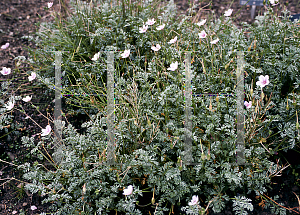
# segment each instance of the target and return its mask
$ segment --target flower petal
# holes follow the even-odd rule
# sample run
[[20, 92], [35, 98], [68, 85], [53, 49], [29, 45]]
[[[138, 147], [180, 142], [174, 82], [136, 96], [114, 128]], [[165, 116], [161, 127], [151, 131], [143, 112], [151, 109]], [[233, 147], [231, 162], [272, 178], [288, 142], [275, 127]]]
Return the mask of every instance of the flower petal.
[[1, 49], [5, 49], [8, 48], [9, 44], [10, 43], [6, 43], [6, 44], [1, 46]]
[[45, 129], [42, 129], [42, 133], [41, 136], [48, 136], [46, 135], [50, 134], [51, 130], [51, 126], [49, 125], [47, 125]]
[[228, 9], [227, 12], [226, 10], [224, 16], [227, 16], [228, 17], [229, 15], [230, 17], [233, 11], [232, 9]]
[[9, 68], [3, 67], [3, 69], [1, 71], [2, 75], [9, 75], [11, 73], [11, 69]]
[[164, 29], [165, 25], [166, 24], [164, 24], [159, 26], [155, 29], [160, 30]]

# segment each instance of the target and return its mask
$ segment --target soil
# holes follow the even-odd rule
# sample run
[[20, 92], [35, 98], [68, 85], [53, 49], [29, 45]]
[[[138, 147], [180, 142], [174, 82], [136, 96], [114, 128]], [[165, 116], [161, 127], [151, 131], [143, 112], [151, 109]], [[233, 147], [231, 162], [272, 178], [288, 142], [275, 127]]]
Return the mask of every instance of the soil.
[[[54, 95], [44, 95], [45, 89], [36, 87], [32, 89], [25, 87], [25, 90], [16, 92], [16, 95], [24, 93], [27, 95], [40, 95], [32, 98], [32, 102], [41, 109], [40, 113], [28, 105], [23, 105], [26, 113], [34, 119], [41, 127], [32, 122], [31, 120], [25, 119], [25, 115], [18, 111], [14, 111], [14, 122], [18, 124], [21, 135], [15, 136], [9, 141], [4, 138], [0, 139], [0, 157], [2, 161], [0, 165], [0, 214], [7, 215], [15, 211], [19, 214], [37, 214], [44, 212], [51, 212], [49, 209], [50, 204], [41, 204], [42, 199], [38, 194], [31, 195], [22, 189], [22, 178], [19, 171], [13, 165], [19, 165], [25, 162], [32, 162], [25, 157], [29, 152], [27, 148], [20, 145], [20, 136], [31, 134], [36, 134], [41, 132], [41, 128], [45, 128], [49, 121], [42, 115], [49, 116], [53, 113], [54, 102], [53, 104]], [[0, 0], [0, 46], [10, 42], [9, 48], [0, 51], [0, 68], [5, 67], [15, 70], [16, 66], [15, 56], [24, 56], [28, 58], [27, 47], [36, 48], [35, 44], [27, 39], [21, 37], [33, 34], [37, 29], [36, 23], [55, 20], [51, 14], [54, 11], [64, 14], [69, 12], [59, 5], [62, 0], [55, 0], [51, 9], [47, 9], [47, 1], [43, 0]], [[300, 195], [299, 186], [299, 175], [288, 172], [292, 168], [288, 168], [280, 177], [274, 177], [270, 188], [266, 195], [270, 196], [279, 195], [277, 203], [284, 203], [285, 207], [293, 210], [289, 214], [300, 214], [298, 201], [295, 194]], [[250, 15], [251, 6], [241, 6], [238, 0], [231, 1], [227, 0], [214, 0], [213, 3], [208, 5], [209, 1], [205, 0], [200, 4], [203, 9], [199, 13], [198, 18], [203, 18], [212, 13], [217, 17], [223, 14], [229, 8], [233, 9], [234, 13], [240, 10], [240, 15], [235, 17], [235, 22], [239, 27], [242, 22], [252, 23]], [[254, 212], [250, 214], [273, 214], [263, 208], [265, 202], [261, 199], [256, 199], [253, 194]], [[300, 0], [281, 1], [281, 5], [288, 3], [287, 8], [293, 14], [300, 13]], [[188, 0], [175, 0], [179, 10], [179, 12], [187, 14], [186, 10], [189, 6]], [[15, 73], [18, 78], [14, 83], [15, 87], [22, 83], [28, 77], [21, 74]], [[22, 73], [30, 71], [30, 67], [22, 63], [18, 68]], [[82, 123], [77, 117], [71, 117], [68, 121], [78, 126]], [[256, 15], [261, 14], [266, 10], [266, 8], [257, 6]], [[0, 81], [13, 77], [13, 73], [9, 75], [0, 77]], [[221, 214], [233, 214], [228, 207], [226, 212]], [[30, 210], [33, 205], [38, 208], [35, 210]], [[66, 8], [69, 8], [68, 1], [65, 1]], [[299, 164], [299, 158], [297, 163], [293, 163], [294, 167]], [[291, 156], [297, 158], [298, 154]], [[214, 214], [210, 209], [209, 214]], [[0, 136], [4, 135], [0, 131]], [[41, 138], [38, 134], [36, 138]]]

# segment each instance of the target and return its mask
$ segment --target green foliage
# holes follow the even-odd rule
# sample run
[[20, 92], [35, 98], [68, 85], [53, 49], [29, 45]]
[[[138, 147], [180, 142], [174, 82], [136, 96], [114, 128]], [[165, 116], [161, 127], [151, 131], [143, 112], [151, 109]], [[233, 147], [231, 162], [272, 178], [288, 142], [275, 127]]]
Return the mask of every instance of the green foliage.
[[[12, 111], [8, 111], [5, 106], [10, 102], [20, 100], [20, 97], [11, 95], [9, 95], [11, 91], [9, 90], [11, 86], [11, 80], [7, 81], [3, 80], [2, 82], [1, 80], [0, 97], [0, 141], [8, 141], [8, 142], [12, 140], [12, 136], [17, 135], [19, 135], [19, 131], [16, 130], [22, 125], [20, 125], [13, 121], [14, 117], [12, 113]], [[3, 142], [0, 144], [4, 144]]]
[[[296, 110], [299, 110], [300, 100], [299, 88], [300, 78], [299, 73], [300, 63], [297, 59], [300, 57], [299, 36], [299, 24], [288, 21], [288, 12], [284, 10], [284, 17], [279, 17], [275, 16], [271, 9], [263, 15], [265, 16], [257, 16], [255, 22], [252, 26], [245, 24], [245, 32], [249, 32], [245, 49], [251, 50], [251, 52], [246, 52], [245, 56], [246, 60], [246, 69], [250, 76], [245, 80], [248, 84], [250, 89], [251, 79], [255, 80], [261, 73], [269, 75], [270, 82], [272, 82], [268, 88], [264, 89], [264, 93], [270, 95], [272, 92], [272, 102], [275, 107], [269, 110], [267, 110], [265, 114], [267, 118], [276, 118], [263, 126], [269, 143], [274, 142], [273, 146], [275, 151], [291, 149], [296, 145], [297, 139], [299, 143], [299, 131], [296, 126]], [[254, 90], [257, 82], [253, 81], [253, 88]], [[271, 128], [272, 135], [267, 134]], [[281, 138], [278, 142], [278, 135], [279, 133]]]
[[[114, 2], [113, 8], [106, 2], [90, 7], [77, 5], [75, 9], [76, 15], [69, 18], [65, 23], [61, 22], [43, 24], [51, 30], [44, 30], [39, 33], [38, 44], [46, 49], [65, 51], [63, 55], [62, 71], [65, 76], [63, 80], [64, 91], [69, 93], [106, 94], [106, 63], [105, 53], [101, 53], [99, 60], [94, 63], [91, 59], [98, 51], [131, 49], [129, 58], [120, 58], [121, 51], [115, 55], [115, 126], [116, 162], [123, 165], [106, 166], [107, 154], [107, 115], [105, 98], [97, 100], [94, 96], [72, 99], [83, 107], [84, 103], [98, 112], [93, 114], [90, 121], [81, 126], [87, 130], [84, 134], [78, 134], [70, 124], [63, 129], [62, 163], [55, 163], [50, 154], [41, 149], [52, 147], [53, 140], [45, 136], [37, 144], [33, 138], [23, 137], [22, 142], [28, 147], [32, 147], [31, 153], [41, 159], [33, 164], [26, 163], [22, 166], [24, 171], [24, 178], [32, 182], [25, 186], [32, 193], [40, 192], [45, 198], [42, 202], [51, 202], [57, 214], [107, 214], [115, 210], [128, 214], [145, 214], [152, 210], [156, 215], [171, 211], [172, 206], [179, 204], [187, 214], [203, 214], [209, 207], [216, 213], [221, 212], [233, 197], [233, 210], [238, 214], [246, 214], [254, 209], [251, 200], [246, 196], [252, 193], [259, 195], [265, 193], [276, 165], [269, 160], [274, 151], [280, 150], [284, 147], [293, 147], [300, 138], [296, 126], [296, 111], [299, 106], [299, 63], [292, 58], [300, 52], [295, 41], [300, 39], [293, 35], [298, 33], [295, 25], [268, 13], [263, 17], [257, 17], [257, 26], [245, 26], [246, 30], [251, 32], [248, 38], [232, 23], [231, 19], [222, 17], [216, 21], [208, 20], [206, 26], [198, 27], [188, 22], [191, 17], [183, 16], [180, 23], [174, 21], [174, 6], [172, 1], [163, 11], [153, 11], [154, 5], [145, 1], [143, 6], [134, 6], [137, 2], [127, 7], [138, 8], [138, 11], [128, 9], [131, 13], [124, 13], [126, 4], [119, 6]], [[244, 53], [246, 63], [245, 87], [246, 101], [252, 101], [253, 107], [245, 112], [246, 123], [245, 159], [250, 165], [240, 166], [232, 165], [235, 161], [236, 145], [236, 100], [235, 95], [237, 50], [249, 50]], [[181, 163], [184, 152], [185, 76], [184, 51], [192, 51], [192, 84], [194, 93], [224, 93], [233, 95], [216, 97], [198, 96], [192, 97], [192, 109], [193, 135], [192, 153], [194, 161], [198, 165], [186, 165]], [[39, 76], [49, 86], [54, 85], [54, 53], [41, 50], [36, 50], [35, 67], [40, 67]], [[155, 25], [149, 27], [147, 33], [138, 33], [145, 21], [152, 18], [166, 24], [165, 29], [161, 31], [155, 30]], [[262, 89], [255, 87], [259, 75], [270, 75], [270, 84]], [[195, 194], [205, 199], [196, 206], [187, 206], [190, 199]], [[285, 102], [287, 98], [280, 95], [284, 89], [288, 89], [284, 95], [292, 97], [293, 106], [286, 110]], [[139, 199], [148, 192], [154, 193], [152, 199], [147, 202], [140, 203]], [[121, 192], [129, 185], [133, 185], [133, 194], [125, 197]], [[205, 29], [208, 37], [199, 41], [198, 33]], [[165, 69], [178, 60], [178, 69], [172, 71]], [[272, 126], [278, 127], [281, 138], [290, 138], [287, 142], [278, 139], [276, 131]], [[162, 48], [157, 52], [153, 52], [150, 47], [159, 43]], [[178, 41], [174, 44], [167, 44], [174, 36], [178, 36]], [[42, 164], [46, 159], [51, 165], [51, 169]], [[217, 38], [221, 39], [216, 45], [209, 42]], [[236, 192], [245, 194], [241, 197], [236, 197]], [[277, 106], [267, 110], [273, 103]], [[145, 209], [141, 204], [150, 206]], [[208, 204], [207, 209], [201, 207]]]
[[247, 215], [248, 214], [245, 210], [245, 209], [251, 211], [253, 211], [253, 205], [251, 203], [252, 200], [251, 199], [247, 199], [247, 198], [243, 196], [241, 198], [240, 196], [235, 199], [237, 200], [233, 200], [233, 208], [234, 206], [233, 210], [235, 211], [235, 214]]

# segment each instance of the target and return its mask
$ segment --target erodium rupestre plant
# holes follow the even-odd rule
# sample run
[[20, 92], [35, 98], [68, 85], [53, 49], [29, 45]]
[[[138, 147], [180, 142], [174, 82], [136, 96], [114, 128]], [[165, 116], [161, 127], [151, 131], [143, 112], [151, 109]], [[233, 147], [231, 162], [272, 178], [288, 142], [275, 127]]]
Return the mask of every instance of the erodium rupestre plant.
[[[253, 35], [260, 34], [254, 27], [246, 26], [252, 31], [248, 37], [232, 23], [233, 10], [229, 10], [217, 20], [193, 20], [193, 16], [182, 16], [180, 22], [174, 19], [176, 8], [173, 1], [161, 10], [153, 10], [155, 2], [148, 1], [135, 7], [138, 11], [129, 8], [134, 6], [124, 2], [103, 3], [91, 1], [91, 5], [75, 6], [76, 16], [69, 17], [64, 26], [59, 22], [46, 24], [51, 31], [41, 31], [42, 39], [37, 40], [40, 46], [48, 49], [64, 51], [62, 67], [63, 74], [69, 74], [68, 79], [63, 79], [63, 93], [87, 93], [89, 97], [76, 97], [73, 101], [94, 107], [95, 114], [91, 115], [91, 120], [81, 126], [87, 130], [84, 134], [78, 134], [70, 123], [63, 128], [61, 162], [57, 163], [52, 159], [51, 149], [54, 143], [52, 133], [48, 132], [38, 141], [33, 137], [23, 137], [22, 141], [39, 159], [32, 164], [26, 163], [21, 166], [24, 170], [24, 178], [30, 181], [26, 186], [29, 191], [43, 195], [44, 201], [53, 203], [52, 207], [56, 214], [163, 214], [175, 212], [177, 214], [201, 214], [210, 209], [220, 213], [228, 202], [236, 214], [245, 214], [253, 209], [251, 195], [263, 196], [271, 179], [285, 168], [271, 161], [272, 151], [281, 149], [285, 142], [273, 140], [272, 144], [266, 145], [266, 142], [273, 131], [269, 124], [276, 120], [288, 120], [278, 118], [278, 107], [272, 105], [281, 104], [278, 96], [272, 92], [281, 89], [273, 87], [280, 82], [279, 76], [257, 62], [257, 57], [263, 52], [264, 62], [271, 62], [271, 55], [263, 50], [264, 42], [252, 42]], [[235, 96], [237, 61], [237, 51], [243, 51], [245, 63], [245, 126], [246, 130], [245, 145], [245, 158], [248, 165], [243, 166], [233, 165], [236, 161], [236, 100]], [[107, 113], [105, 97], [95, 98], [94, 94], [106, 94], [107, 63], [105, 50], [115, 50], [115, 85], [114, 89], [115, 101], [115, 153], [116, 165], [107, 165]], [[186, 72], [185, 51], [191, 51], [192, 91], [199, 96], [192, 96], [192, 113], [190, 117], [193, 123], [192, 136], [192, 157], [196, 165], [186, 165], [182, 162], [185, 148], [185, 80]], [[54, 54], [41, 49], [36, 52], [36, 64], [40, 66], [53, 64]], [[292, 76], [294, 81], [290, 86], [295, 86], [294, 94], [294, 106], [290, 107], [292, 115], [299, 106], [299, 97], [297, 89], [299, 65], [295, 64]], [[44, 82], [48, 82], [48, 86], [54, 85], [54, 65], [36, 71]], [[296, 120], [289, 119], [293, 130], [286, 135], [299, 142]], [[274, 213], [285, 214], [284, 208], [268, 204]], [[295, 24], [286, 21], [292, 35], [297, 33]], [[299, 53], [298, 47], [291, 42], [293, 53]], [[291, 56], [287, 57], [286, 49], [282, 58], [291, 63]], [[275, 22], [282, 22], [270, 13], [264, 16], [272, 16]], [[48, 54], [49, 58], [41, 59], [41, 53]], [[206, 94], [218, 94], [218, 96], [203, 96]], [[127, 8], [131, 13], [124, 13]]]

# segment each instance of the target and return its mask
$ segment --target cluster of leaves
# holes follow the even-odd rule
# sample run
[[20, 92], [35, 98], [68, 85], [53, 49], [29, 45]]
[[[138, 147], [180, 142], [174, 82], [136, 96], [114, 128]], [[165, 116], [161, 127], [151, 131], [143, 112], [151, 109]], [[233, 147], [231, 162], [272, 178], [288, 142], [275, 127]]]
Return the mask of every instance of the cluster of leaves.
[[[254, 25], [249, 25], [245, 23], [245, 32], [250, 32], [247, 39], [247, 42], [243, 48], [245, 50], [246, 68], [249, 75], [246, 79], [246, 88], [250, 89], [251, 87], [255, 88], [255, 81], [251, 84], [251, 80], [255, 80], [262, 73], [268, 74], [272, 83], [269, 88], [266, 88], [264, 92], [269, 95], [272, 93], [272, 101], [275, 107], [265, 112], [266, 119], [264, 122], [269, 122], [262, 127], [265, 131], [264, 137], [268, 139], [269, 144], [273, 143], [272, 147], [275, 151], [286, 150], [294, 148], [297, 142], [299, 143], [299, 127], [297, 109], [299, 110], [300, 100], [300, 62], [296, 60], [300, 57], [299, 37], [300, 35], [298, 22], [291, 22], [288, 18], [288, 12], [284, 10], [284, 16], [280, 17], [275, 16], [271, 10], [261, 16], [257, 16]], [[278, 135], [280, 135], [280, 141], [278, 141]]]
[[[124, 12], [127, 7], [135, 7], [124, 3], [119, 6], [115, 1], [113, 6], [106, 2], [96, 5], [75, 6], [76, 16], [70, 17], [65, 27], [57, 20], [57, 27], [52, 23], [47, 23], [49, 31], [41, 31], [38, 44], [46, 49], [53, 47], [52, 51], [64, 50], [62, 68], [63, 72], [69, 79], [63, 79], [64, 92], [95, 94], [106, 93], [106, 67], [105, 58], [101, 56], [95, 63], [91, 58], [100, 51], [130, 49], [130, 57], [116, 60], [115, 115], [116, 161], [119, 165], [106, 165], [107, 153], [107, 115], [105, 99], [83, 98], [76, 101], [95, 106], [98, 113], [91, 116], [92, 120], [82, 125], [86, 130], [86, 134], [78, 134], [70, 124], [63, 129], [62, 147], [60, 152], [61, 162], [56, 162], [48, 153], [44, 153], [41, 148], [50, 150], [53, 142], [48, 135], [36, 144], [34, 138], [22, 137], [24, 145], [32, 148], [32, 154], [41, 159], [33, 164], [26, 163], [22, 166], [25, 172], [24, 178], [33, 182], [25, 186], [33, 193], [39, 192], [43, 196], [47, 196], [43, 202], [52, 202], [56, 214], [106, 214], [114, 210], [131, 214], [144, 214], [149, 212], [141, 208], [138, 197], [149, 191], [154, 193], [148, 208], [158, 214], [163, 214], [179, 203], [187, 214], [196, 214], [204, 212], [193, 205], [185, 207], [195, 193], [205, 199], [199, 205], [210, 207], [215, 212], [222, 212], [226, 203], [233, 199], [233, 207], [237, 214], [243, 214], [254, 209], [247, 195], [253, 192], [257, 195], [264, 193], [272, 175], [276, 174], [278, 166], [269, 160], [272, 153], [263, 144], [270, 135], [270, 125], [275, 119], [283, 124], [288, 118], [291, 129], [283, 130], [281, 134], [297, 140], [296, 118], [291, 119], [299, 105], [298, 85], [299, 81], [299, 63], [294, 63], [288, 53], [299, 54], [299, 49], [293, 41], [298, 40], [296, 36], [288, 41], [282, 36], [283, 43], [271, 40], [269, 44], [265, 43], [268, 33], [273, 35], [275, 30], [279, 32], [285, 31], [283, 25], [289, 27], [286, 34], [296, 34], [296, 25], [286, 21], [281, 21], [270, 13], [264, 16], [273, 18], [273, 25], [264, 26], [260, 20], [266, 19], [261, 17], [257, 18], [258, 28], [247, 26], [251, 31], [248, 39], [244, 36], [243, 31], [234, 26], [229, 17], [207, 22], [203, 27], [188, 23], [190, 16], [183, 16], [180, 23], [174, 20], [176, 10], [172, 0], [164, 9], [163, 16], [155, 16], [154, 6], [146, 1], [143, 6], [137, 5], [138, 11]], [[215, 98], [202, 96], [193, 97], [191, 118], [193, 125], [192, 134], [194, 141], [192, 147], [193, 160], [197, 165], [186, 165], [181, 163], [185, 149], [185, 139], [184, 116], [185, 111], [184, 80], [186, 68], [184, 51], [193, 51], [191, 67], [193, 92], [200, 94], [208, 93], [235, 94], [237, 50], [248, 50], [245, 54], [245, 65], [247, 70], [245, 82], [247, 100], [255, 104], [253, 108], [248, 109], [245, 115], [247, 131], [245, 158], [252, 165], [239, 166], [231, 165], [235, 162], [236, 122], [235, 124], [236, 102], [234, 96], [219, 96]], [[293, 107], [288, 113], [285, 109], [286, 117], [278, 118], [278, 111], [284, 111], [280, 96], [275, 98], [274, 104], [278, 104], [274, 111], [269, 110], [271, 93], [279, 91], [286, 87], [279, 84], [281, 77], [273, 69], [274, 54], [284, 60], [290, 75], [294, 82], [287, 82], [290, 87], [295, 83]], [[54, 53], [40, 49], [35, 53], [37, 65], [41, 66], [39, 77], [50, 86], [54, 84]], [[160, 31], [151, 26], [145, 34], [138, 31], [145, 21], [153, 18], [166, 24], [165, 30]], [[269, 75], [271, 84], [263, 89], [255, 86], [259, 73]], [[133, 195], [124, 197], [121, 191], [129, 185], [133, 185]], [[177, 69], [169, 71], [165, 70], [175, 61], [179, 61]], [[204, 29], [209, 37], [199, 40], [198, 33]], [[175, 35], [180, 38], [176, 44], [167, 43], [166, 38], [173, 39]], [[161, 44], [161, 49], [157, 52], [151, 52], [151, 46]], [[273, 145], [266, 146], [274, 149], [284, 143], [274, 140]], [[46, 158], [51, 165], [51, 170], [42, 164]], [[284, 45], [284, 51], [282, 55], [278, 47]], [[210, 43], [217, 38], [220, 40], [217, 44]], [[267, 65], [257, 63], [262, 58]], [[269, 26], [273, 26], [272, 30], [263, 32]], [[72, 88], [70, 84], [77, 84], [77, 88]], [[264, 41], [257, 42], [259, 35]], [[271, 46], [268, 53], [263, 49]], [[243, 193], [242, 197], [237, 197], [237, 193]], [[292, 143], [288, 141], [289, 147], [293, 147]]]

